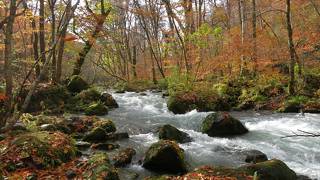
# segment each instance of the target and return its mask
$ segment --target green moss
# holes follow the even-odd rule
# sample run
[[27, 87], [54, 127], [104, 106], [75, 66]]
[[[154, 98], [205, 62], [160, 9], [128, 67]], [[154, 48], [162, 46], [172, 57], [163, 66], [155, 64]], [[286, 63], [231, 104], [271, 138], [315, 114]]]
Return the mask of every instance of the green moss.
[[96, 128], [100, 128], [104, 130], [107, 133], [115, 132], [116, 131], [116, 127], [114, 123], [110, 120], [109, 119], [106, 119], [102, 120], [95, 122], [93, 126]]
[[58, 132], [51, 133], [40, 131], [41, 132], [28, 133], [20, 134], [12, 141], [8, 147], [9, 149], [2, 154], [3, 155], [1, 161], [7, 162], [7, 166], [11, 164], [15, 165], [15, 164], [19, 162], [23, 162], [28, 159], [31, 159], [31, 161], [35, 166], [50, 167], [54, 167], [68, 161], [72, 159], [76, 156], [76, 152], [75, 141], [71, 138], [62, 133]]
[[253, 175], [255, 173], [257, 173], [259, 180], [271, 180], [269, 179], [276, 180], [289, 180], [296, 179], [297, 177], [296, 173], [289, 168], [285, 163], [279, 160], [275, 159], [267, 161], [266, 161], [241, 167], [238, 169], [243, 170]]
[[110, 164], [110, 161], [107, 154], [105, 153], [97, 153], [90, 157], [86, 164], [86, 169], [83, 173], [83, 177], [86, 179], [98, 180], [99, 179], [118, 180], [119, 180], [118, 173], [116, 169]]
[[96, 115], [100, 116], [108, 114], [108, 110], [107, 106], [104, 105], [104, 104], [99, 101], [100, 102], [94, 103], [92, 104], [85, 109], [85, 114], [88, 115]]
[[158, 171], [163, 171], [173, 173], [186, 172], [187, 167], [186, 167], [184, 154], [184, 150], [179, 147], [178, 144], [173, 141], [165, 140], [161, 140], [156, 143], [152, 144], [151, 146], [146, 153], [143, 164], [143, 168], [144, 167], [151, 170]]

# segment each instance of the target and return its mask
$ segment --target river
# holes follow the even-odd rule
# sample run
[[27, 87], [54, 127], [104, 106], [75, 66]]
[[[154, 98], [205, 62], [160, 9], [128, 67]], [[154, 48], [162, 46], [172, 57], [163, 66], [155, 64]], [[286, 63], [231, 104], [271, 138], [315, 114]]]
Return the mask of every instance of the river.
[[[156, 130], [160, 126], [164, 124], [170, 124], [189, 134], [193, 138], [193, 142], [180, 145], [185, 151], [187, 161], [191, 168], [203, 165], [210, 165], [229, 166], [236, 167], [244, 164], [243, 156], [240, 155], [242, 151], [255, 149], [263, 152], [267, 155], [269, 159], [276, 158], [282, 160], [292, 169], [299, 174], [307, 175], [312, 178], [320, 179], [320, 138], [314, 138], [297, 137], [291, 138], [281, 138], [287, 135], [290, 135], [298, 130], [302, 130], [310, 132], [319, 132], [320, 128], [320, 114], [285, 114], [266, 112], [231, 112], [232, 115], [242, 121], [250, 132], [245, 135], [232, 138], [213, 138], [203, 134], [199, 131], [203, 118], [210, 113], [198, 112], [195, 110], [183, 115], [175, 115], [167, 110], [166, 99], [162, 97], [161, 93], [146, 92], [146, 95], [142, 95], [132, 92], [127, 92], [123, 94], [112, 94], [119, 104], [119, 108], [111, 111], [106, 117], [112, 119], [118, 127], [118, 131], [129, 132], [131, 138], [120, 143], [124, 146], [131, 146], [137, 150], [137, 154], [135, 158], [136, 162], [143, 158], [144, 153], [151, 144], [158, 141]], [[138, 173], [142, 177], [153, 174], [136, 163], [127, 168]]]

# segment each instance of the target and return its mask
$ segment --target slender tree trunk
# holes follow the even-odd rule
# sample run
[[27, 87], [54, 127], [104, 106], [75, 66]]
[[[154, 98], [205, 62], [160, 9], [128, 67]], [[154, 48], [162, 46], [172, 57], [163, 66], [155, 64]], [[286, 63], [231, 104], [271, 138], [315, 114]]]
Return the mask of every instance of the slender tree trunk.
[[12, 107], [13, 93], [13, 87], [12, 66], [12, 62], [14, 58], [13, 55], [12, 48], [13, 30], [13, 26], [15, 19], [17, 7], [16, 2], [17, 4], [16, 0], [11, 0], [10, 3], [10, 11], [5, 33], [5, 52], [4, 50], [5, 58], [4, 56], [5, 64], [4, 66], [5, 76], [6, 89], [5, 94], [7, 98], [6, 107], [7, 111], [7, 115], [5, 116], [0, 117], [0, 127], [2, 127], [5, 123], [5, 118], [11, 114]]
[[[241, 29], [241, 41], [242, 49], [243, 49], [245, 38], [245, 19], [244, 12], [245, 14], [244, 4], [244, 0], [240, 0], [238, 1], [239, 5], [239, 13]], [[245, 68], [245, 57], [242, 51], [241, 55], [240, 70], [240, 76], [242, 76], [244, 72]]]
[[253, 49], [252, 60], [254, 64], [254, 74], [256, 74], [258, 68], [257, 57], [257, 24], [256, 7], [256, 0], [252, 0], [252, 31], [253, 45]]
[[[51, 13], [51, 21], [52, 19], [51, 26], [51, 43], [53, 44], [56, 38], [56, 21], [55, 10], [56, 0], [49, 0], [49, 4]], [[52, 81], [56, 83], [56, 46], [53, 47], [52, 58], [51, 67], [52, 75], [51, 77]]]
[[39, 36], [37, 31], [36, 22], [34, 18], [31, 23], [32, 29], [33, 30], [32, 37], [33, 51], [33, 55], [35, 63], [37, 63], [35, 67], [35, 75], [38, 76], [39, 76], [40, 72], [40, 67], [38, 62], [39, 60], [39, 51], [38, 53]]
[[294, 95], [295, 93], [295, 74], [294, 70], [295, 66], [295, 52], [293, 40], [293, 33], [291, 21], [291, 0], [286, 0], [286, 20], [287, 24], [288, 40], [288, 45], [290, 56], [290, 72], [289, 89], [289, 93], [290, 95]]
[[[39, 15], [40, 15], [39, 22], [39, 34], [40, 52], [41, 62], [44, 64], [46, 60], [46, 56], [45, 52], [46, 50], [45, 33], [45, 11], [44, 0], [40, 0], [40, 4]], [[42, 80], [47, 80], [47, 76], [45, 75], [41, 77], [44, 79]]]
[[133, 53], [132, 62], [132, 66], [133, 76], [135, 80], [137, 77], [136, 67], [137, 61], [137, 47], [135, 46], [133, 46]]

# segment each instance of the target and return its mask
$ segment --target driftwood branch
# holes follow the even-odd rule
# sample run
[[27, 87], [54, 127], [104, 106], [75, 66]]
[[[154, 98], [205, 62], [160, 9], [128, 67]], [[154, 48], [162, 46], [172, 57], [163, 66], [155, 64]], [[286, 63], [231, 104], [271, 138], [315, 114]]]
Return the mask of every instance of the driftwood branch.
[[293, 132], [292, 131], [292, 135], [288, 135], [281, 138], [299, 137], [320, 137], [320, 133], [316, 133], [304, 131], [302, 130], [298, 130], [299, 133]]

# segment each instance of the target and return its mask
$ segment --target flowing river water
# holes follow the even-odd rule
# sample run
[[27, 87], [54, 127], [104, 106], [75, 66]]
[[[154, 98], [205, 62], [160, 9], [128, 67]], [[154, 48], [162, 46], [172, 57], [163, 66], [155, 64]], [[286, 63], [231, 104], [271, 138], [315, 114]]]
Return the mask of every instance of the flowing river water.
[[[232, 115], [242, 121], [250, 132], [245, 135], [239, 136], [232, 138], [214, 138], [200, 132], [200, 127], [204, 117], [210, 113], [198, 112], [195, 110], [183, 115], [175, 115], [167, 109], [166, 99], [159, 93], [146, 92], [145, 96], [132, 92], [127, 92], [123, 94], [112, 93], [119, 104], [119, 108], [111, 111], [106, 117], [112, 119], [116, 124], [120, 132], [129, 132], [131, 138], [121, 142], [121, 146], [131, 146], [137, 150], [137, 154], [134, 161], [136, 162], [143, 158], [144, 153], [151, 144], [158, 141], [158, 137], [156, 132], [159, 126], [166, 124], [170, 124], [189, 134], [193, 138], [193, 142], [180, 145], [185, 151], [187, 161], [191, 168], [203, 165], [212, 165], [236, 167], [244, 164], [244, 158], [240, 153], [246, 150], [259, 150], [265, 153], [269, 159], [276, 158], [282, 160], [292, 169], [299, 174], [307, 175], [312, 178], [320, 179], [320, 138], [314, 138], [297, 137], [291, 138], [281, 138], [299, 130], [311, 132], [319, 132], [320, 126], [320, 114], [305, 114], [304, 116], [300, 114], [283, 114], [267, 112], [231, 112]], [[146, 170], [137, 163], [127, 168], [130, 170], [140, 174], [140, 178], [153, 174]]]

